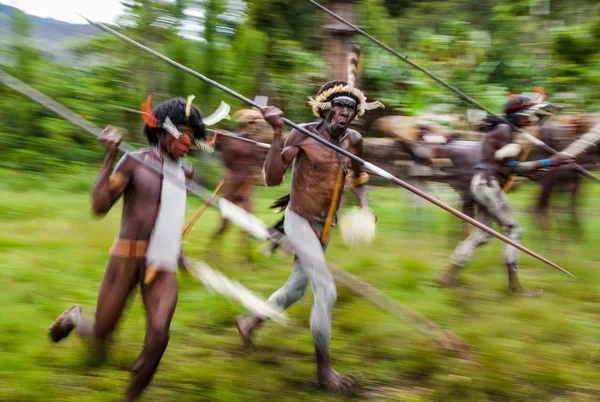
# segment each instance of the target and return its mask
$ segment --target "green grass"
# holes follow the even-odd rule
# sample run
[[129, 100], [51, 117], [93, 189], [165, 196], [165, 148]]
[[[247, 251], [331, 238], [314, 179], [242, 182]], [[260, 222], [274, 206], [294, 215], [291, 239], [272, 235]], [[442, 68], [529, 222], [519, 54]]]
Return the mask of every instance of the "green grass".
[[[482, 248], [461, 276], [465, 286], [455, 290], [438, 289], [432, 281], [448, 265], [448, 257], [460, 236], [458, 220], [428, 204], [421, 206], [421, 218], [413, 197], [396, 188], [371, 188], [370, 201], [379, 218], [377, 241], [364, 250], [347, 250], [335, 232], [327, 258], [457, 334], [473, 346], [474, 362], [448, 355], [430, 337], [399, 321], [340, 286], [333, 318], [332, 354], [335, 367], [343, 373], [361, 371], [365, 379], [365, 390], [353, 400], [436, 401], [595, 401], [600, 393], [600, 346], [598, 342], [600, 306], [598, 249], [600, 218], [595, 201], [600, 191], [587, 182], [583, 207], [585, 239], [580, 245], [536, 232], [526, 212], [537, 187], [530, 184], [511, 196], [525, 231], [523, 243], [573, 272], [580, 280], [573, 280], [528, 256], [523, 256], [521, 273], [523, 284], [546, 289], [540, 300], [506, 297], [506, 276], [498, 240]], [[127, 370], [142, 348], [145, 319], [139, 295], [135, 296], [120, 325], [108, 360], [99, 365], [90, 357], [87, 345], [74, 336], [54, 346], [48, 339], [46, 329], [58, 314], [75, 301], [83, 306], [85, 315], [92, 315], [111, 244], [120, 226], [120, 205], [101, 221], [90, 216], [89, 190], [96, 172], [88, 171], [50, 177], [1, 170], [0, 194], [0, 401], [98, 401], [119, 400], [129, 380]], [[241, 306], [207, 291], [199, 282], [185, 275], [181, 276], [179, 301], [171, 331], [171, 340], [155, 378], [143, 398], [147, 401], [315, 400], [336, 401], [344, 398], [315, 390], [312, 384], [315, 366], [308, 320], [312, 297], [310, 293], [289, 310], [290, 325], [267, 323], [256, 336], [257, 352], [248, 356], [241, 354], [234, 319], [245, 312]], [[231, 229], [222, 252], [222, 262], [211, 264], [265, 298], [283, 284], [291, 270], [292, 258], [280, 255], [268, 259], [255, 250], [256, 264], [246, 265], [237, 251], [240, 230]], [[196, 225], [184, 247], [193, 258], [203, 259], [209, 234], [219, 225], [218, 212], [210, 208]], [[269, 224], [277, 219], [266, 207], [270, 201], [286, 192], [287, 185], [279, 188], [258, 188], [255, 201], [256, 213]], [[190, 197], [188, 216], [202, 203]]]

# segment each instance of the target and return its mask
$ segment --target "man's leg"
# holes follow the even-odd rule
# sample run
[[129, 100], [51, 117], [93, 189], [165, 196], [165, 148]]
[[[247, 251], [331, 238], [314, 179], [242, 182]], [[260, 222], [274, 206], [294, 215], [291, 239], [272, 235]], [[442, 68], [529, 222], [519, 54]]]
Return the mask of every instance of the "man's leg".
[[[229, 172], [226, 176], [224, 180], [223, 191], [223, 198], [231, 202], [235, 202], [235, 194], [238, 190], [241, 185], [240, 179], [237, 179], [233, 173]], [[211, 250], [208, 252], [216, 257], [220, 254], [222, 238], [229, 226], [229, 221], [226, 219], [222, 219], [222, 223], [219, 229], [212, 235], [210, 245]]]
[[[498, 181], [494, 179], [490, 179], [487, 185], [483, 187], [480, 191], [473, 194], [478, 203], [484, 206], [492, 218], [499, 223], [505, 235], [512, 240], [516, 242], [520, 242], [522, 235], [522, 230], [515, 217], [510, 206], [508, 197], [503, 191]], [[541, 294], [542, 290], [534, 291], [529, 291], [521, 286], [518, 278], [519, 256], [519, 250], [505, 243], [504, 248], [504, 255], [509, 277], [509, 293], [530, 296], [537, 296]]]
[[57, 342], [68, 336], [73, 329], [77, 328], [79, 336], [92, 342], [99, 349], [103, 349], [106, 340], [116, 327], [127, 301], [129, 295], [134, 288], [138, 277], [137, 264], [139, 260], [131, 258], [111, 257], [107, 267], [98, 297], [94, 324], [84, 321], [81, 315], [81, 308], [77, 305], [72, 306], [56, 319], [49, 329], [49, 333], [53, 341]]
[[[247, 212], [252, 213], [253, 211], [251, 197], [252, 193], [252, 189], [253, 183], [248, 182], [244, 185], [248, 187], [247, 191], [243, 189], [239, 189], [244, 192], [241, 195], [241, 205]], [[244, 248], [244, 252], [248, 263], [252, 262], [252, 238], [250, 234], [244, 231], [242, 233], [242, 243]]]
[[551, 235], [551, 228], [549, 216], [549, 204], [551, 199], [551, 195], [555, 186], [556, 180], [556, 174], [552, 171], [540, 181], [541, 189], [535, 209], [535, 213], [538, 223], [547, 236]]
[[577, 176], [574, 178], [572, 183], [569, 183], [570, 187], [570, 206], [571, 226], [573, 229], [575, 239], [579, 242], [582, 242], [584, 238], [583, 236], [583, 232], [579, 217], [579, 206], [578, 204], [580, 196], [581, 180], [579, 176]]
[[[485, 244], [492, 238], [488, 233], [476, 228], [471, 231], [470, 235], [457, 246], [451, 255], [451, 266], [437, 280], [438, 284], [445, 287], [453, 287], [457, 285], [457, 277], [460, 270], [466, 263], [470, 261], [476, 249]], [[477, 217], [480, 222], [487, 226], [491, 226], [493, 220], [484, 206], [477, 204]], [[480, 192], [485, 180], [480, 175], [476, 175], [473, 179], [471, 187], [471, 194], [475, 199], [475, 193]]]
[[177, 301], [177, 284], [175, 272], [168, 272], [160, 271], [150, 286], [143, 285], [143, 299], [147, 315], [146, 335], [143, 349], [132, 368], [133, 378], [127, 391], [127, 401], [136, 401], [150, 382], [158, 366], [169, 340], [169, 328], [175, 309]]
[[[284, 286], [278, 290], [269, 297], [268, 302], [284, 310], [304, 296], [309, 280], [302, 268], [300, 262], [296, 258], [293, 270]], [[245, 317], [238, 317], [236, 324], [246, 350], [252, 349], [252, 335], [254, 331], [266, 318], [256, 315]]]
[[308, 221], [287, 209], [285, 223], [285, 230], [287, 238], [297, 251], [297, 255], [303, 271], [310, 281], [314, 295], [314, 300], [310, 316], [310, 326], [315, 348], [317, 363], [317, 373], [318, 383], [320, 387], [328, 390], [342, 392], [351, 390], [359, 384], [353, 379], [339, 375], [332, 367], [330, 360], [330, 344], [332, 311], [336, 301], [336, 289], [333, 277], [327, 266], [321, 242]]

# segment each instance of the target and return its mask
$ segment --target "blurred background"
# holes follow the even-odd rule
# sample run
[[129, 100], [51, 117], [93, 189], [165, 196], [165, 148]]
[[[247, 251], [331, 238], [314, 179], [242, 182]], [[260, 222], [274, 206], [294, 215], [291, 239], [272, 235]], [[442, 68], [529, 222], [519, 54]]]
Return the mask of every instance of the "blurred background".
[[[88, 25], [76, 13], [117, 25], [123, 33], [251, 98], [257, 95], [269, 96], [269, 102], [281, 108], [291, 120], [307, 121], [313, 118], [306, 102], [324, 82], [339, 74], [340, 63], [345, 69], [345, 45], [351, 41], [361, 46], [360, 88], [386, 105], [386, 109], [366, 116], [362, 134], [371, 135], [371, 123], [382, 115], [420, 116], [430, 114], [446, 116], [446, 122], [456, 123], [457, 116], [466, 116], [467, 106], [450, 92], [370, 42], [348, 30], [306, 1], [267, 0], [263, 1], [221, 0], [67, 1], [3, 0], [0, 6], [0, 60], [2, 68], [103, 127], [108, 123], [125, 129], [129, 140], [138, 139], [142, 122], [138, 116], [112, 108], [117, 105], [137, 109], [148, 94], [153, 94], [155, 102], [174, 96], [196, 95], [196, 104], [208, 115], [224, 99], [235, 109], [243, 104], [193, 77]], [[600, 6], [594, 0], [554, 1], [548, 0], [400, 1], [367, 0], [328, 2], [328, 6], [387, 44], [493, 110], [501, 113], [508, 92], [531, 92], [534, 86], [544, 86], [549, 100], [566, 105], [571, 112], [600, 112], [598, 86], [600, 78]], [[24, 169], [60, 169], [63, 162], [91, 162], [101, 159], [101, 148], [89, 146], [94, 140], [39, 106], [33, 105], [2, 86], [0, 111], [3, 124], [0, 160], [2, 166]]]
[[[0, 0], [0, 68], [63, 104], [100, 127], [116, 125], [129, 143], [144, 146], [141, 117], [115, 107], [137, 108], [152, 93], [154, 106], [165, 99], [195, 94], [194, 103], [208, 116], [224, 99], [234, 111], [247, 106], [203, 82], [87, 24], [76, 13], [106, 23], [130, 37], [248, 97], [264, 96], [297, 123], [314, 120], [307, 102], [327, 80], [345, 78], [347, 55], [352, 43], [360, 45], [359, 88], [387, 107], [359, 118], [355, 127], [367, 138], [367, 159], [416, 183], [441, 199], [459, 206], [460, 194], [437, 182], [426, 184], [405, 153], [395, 147], [398, 139], [419, 140], [425, 132], [474, 141], [481, 139], [474, 128], [481, 115], [429, 78], [333, 20], [305, 0]], [[556, 185], [549, 214], [551, 226], [543, 228], [532, 213], [539, 204], [541, 187], [535, 183], [521, 186], [510, 198], [525, 230], [524, 243], [578, 275], [576, 282], [528, 257], [522, 257], [523, 284], [547, 289], [542, 299], [528, 300], [506, 298], [506, 276], [499, 241], [483, 248], [464, 272], [465, 286], [455, 291], [437, 289], [432, 280], [449, 264], [448, 256], [463, 234], [459, 221], [396, 188], [373, 186], [369, 198], [378, 218], [378, 240], [367, 250], [349, 250], [340, 243], [337, 232], [327, 257], [470, 342], [475, 355], [467, 359], [446, 354], [431, 338], [384, 313], [341, 286], [334, 318], [332, 353], [335, 365], [343, 372], [362, 370], [366, 387], [356, 400], [441, 401], [587, 401], [600, 399], [599, 297], [600, 289], [598, 186], [573, 174]], [[119, 228], [118, 210], [100, 221], [89, 217], [89, 191], [105, 152], [96, 139], [7, 87], [0, 84], [0, 401], [117, 401], [128, 381], [127, 367], [135, 360], [143, 339], [144, 316], [139, 298], [135, 298], [114, 344], [115, 355], [103, 366], [95, 365], [75, 338], [54, 346], [47, 339], [46, 328], [70, 303], [80, 302], [91, 315], [111, 244]], [[573, 126], [600, 122], [600, 3], [596, 0], [381, 0], [327, 1], [323, 4], [501, 115], [508, 93], [532, 93], [534, 87], [543, 87], [549, 101], [564, 107], [556, 124], [562, 127], [567, 141], [582, 133]], [[344, 400], [312, 389], [313, 354], [308, 323], [311, 295], [290, 310], [294, 325], [285, 327], [272, 323], [256, 340], [262, 349], [250, 357], [241, 354], [233, 321], [243, 308], [208, 292], [199, 283], [184, 276], [168, 349], [144, 400]], [[284, 282], [291, 268], [292, 258], [280, 255], [268, 259], [256, 250], [253, 266], [242, 265], [235, 254], [238, 235], [234, 230], [214, 266], [266, 297]], [[209, 234], [219, 226], [218, 212], [205, 213], [184, 247], [191, 255], [202, 260]], [[192, 154], [197, 181], [213, 189], [224, 172], [218, 154]], [[276, 219], [266, 206], [287, 192], [289, 178], [282, 188], [258, 188], [254, 209], [268, 224]], [[201, 202], [190, 198], [189, 216]], [[597, 155], [585, 167], [596, 168]], [[442, 169], [448, 158], [443, 155], [438, 158]]]

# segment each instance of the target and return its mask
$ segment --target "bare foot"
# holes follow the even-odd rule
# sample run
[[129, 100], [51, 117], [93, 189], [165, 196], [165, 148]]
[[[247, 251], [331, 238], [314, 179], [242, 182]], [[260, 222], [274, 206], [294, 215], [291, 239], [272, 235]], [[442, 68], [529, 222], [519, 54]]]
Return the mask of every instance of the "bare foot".
[[331, 368], [330, 370], [322, 374], [318, 374], [317, 382], [319, 388], [331, 392], [349, 394], [357, 391], [362, 388], [363, 378], [360, 373], [356, 373], [346, 376], [341, 375]]
[[80, 318], [80, 315], [82, 310], [79, 305], [73, 305], [60, 315], [53, 323], [48, 329], [49, 335], [54, 342], [58, 342], [69, 335], [69, 334], [75, 327]]
[[239, 334], [242, 340], [242, 348], [245, 353], [250, 352], [254, 350], [254, 346], [252, 340], [252, 333], [256, 324], [256, 317], [251, 316], [245, 317], [240, 316], [236, 318], [236, 326]]
[[542, 296], [543, 292], [543, 289], [535, 289], [533, 290], [525, 288], [519, 285], [520, 286], [509, 286], [509, 289], [508, 294], [510, 295], [528, 297], [538, 297]]

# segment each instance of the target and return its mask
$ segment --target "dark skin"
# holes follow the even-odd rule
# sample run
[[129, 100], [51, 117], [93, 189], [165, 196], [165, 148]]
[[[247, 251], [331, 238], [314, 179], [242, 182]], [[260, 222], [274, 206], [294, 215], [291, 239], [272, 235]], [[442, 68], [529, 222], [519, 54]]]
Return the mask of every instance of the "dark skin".
[[[513, 143], [513, 139], [511, 133], [511, 128], [505, 124], [500, 124], [487, 133], [482, 143], [481, 158], [481, 162], [486, 165], [486, 169], [480, 171], [483, 176], [487, 178], [488, 183], [490, 178], [495, 178], [501, 187], [505, 184], [507, 178], [511, 174], [517, 172], [528, 172], [529, 178], [535, 180], [547, 174], [548, 170], [543, 167], [541, 160], [528, 162], [520, 162], [513, 166], [505, 166], [506, 160], [498, 161], [496, 158], [496, 152], [508, 144]], [[532, 292], [522, 287], [519, 282], [516, 269], [518, 268], [511, 262], [508, 267], [509, 275], [509, 293], [527, 296], [538, 296], [542, 292]], [[456, 277], [461, 267], [457, 265], [452, 265], [438, 280], [439, 284], [446, 287], [452, 287], [456, 286]], [[569, 162], [571, 158], [558, 154], [549, 158], [551, 165], [556, 166]], [[523, 128], [530, 124], [529, 118], [523, 117], [516, 121], [516, 127]]]
[[[295, 160], [294, 171], [291, 187], [290, 202], [287, 207], [309, 220], [320, 222], [325, 220], [331, 201], [340, 163], [340, 158], [337, 153], [298, 131], [294, 129], [284, 142], [282, 138], [283, 120], [281, 111], [273, 106], [261, 109], [265, 120], [274, 128], [274, 135], [265, 164], [266, 183], [270, 186], [279, 185], [287, 168]], [[326, 116], [321, 122], [303, 126], [322, 138], [358, 156], [363, 155], [363, 140], [359, 133], [348, 128], [356, 114], [355, 105], [351, 103], [334, 103]], [[346, 391], [354, 386], [352, 380], [337, 373], [332, 367], [328, 350], [323, 350], [315, 343], [317, 366], [317, 379], [320, 386], [325, 389], [340, 392]], [[246, 345], [250, 345], [252, 331], [263, 321], [257, 317], [250, 317], [237, 323]], [[368, 208], [367, 199], [367, 185], [363, 184], [352, 189], [361, 207]], [[353, 161], [350, 166], [356, 177], [360, 176], [361, 166]], [[346, 164], [348, 158], [342, 157], [341, 162]], [[314, 232], [318, 237], [322, 233]]]
[[[341, 158], [346, 165], [348, 157], [339, 157], [337, 153], [298, 131], [293, 129], [283, 144], [282, 135], [283, 122], [281, 111], [273, 107], [268, 107], [261, 110], [266, 121], [271, 124], [275, 132], [265, 164], [265, 176], [267, 185], [272, 186], [280, 184], [286, 170], [295, 158], [295, 173], [291, 185], [291, 195], [289, 207], [295, 212], [309, 219], [319, 220], [325, 218], [331, 202], [333, 191]], [[352, 105], [337, 104], [332, 107], [324, 120], [318, 123], [309, 124], [304, 127], [322, 138], [360, 157], [363, 155], [363, 140], [361, 135], [357, 132], [348, 128], [356, 113]], [[361, 185], [352, 189], [361, 207], [367, 207], [367, 185]], [[359, 176], [362, 170], [360, 165], [352, 160], [351, 168], [355, 176]]]
[[[226, 175], [224, 179], [223, 192], [224, 198], [229, 201], [243, 207], [247, 212], [252, 212], [251, 194], [260, 172], [263, 153], [253, 144], [224, 137], [221, 140], [224, 163], [227, 169]], [[254, 122], [249, 122], [236, 133], [237, 136], [248, 138], [255, 132], [256, 128]], [[213, 236], [214, 241], [219, 241], [228, 227], [229, 221], [223, 220], [222, 225]], [[250, 260], [250, 235], [244, 234], [244, 240], [246, 247], [247, 260]]]
[[[483, 141], [481, 154], [482, 161], [490, 165], [495, 169], [507, 175], [511, 174], [515, 168], [504, 166], [504, 162], [496, 160], [495, 156], [495, 152], [507, 145], [513, 142], [513, 137], [511, 133], [511, 129], [508, 125], [500, 124], [492, 130], [487, 133]], [[533, 180], [539, 180], [548, 173], [548, 169], [543, 166], [541, 160], [528, 162], [528, 171], [531, 172], [527, 177]], [[571, 160], [566, 156], [557, 154], [549, 158], [553, 167], [567, 163]], [[523, 117], [517, 121], [516, 126], [520, 128], [524, 128], [530, 125], [529, 118]], [[483, 175], [495, 176], [499, 181], [501, 186], [504, 185], [505, 179], [499, 175], [491, 171], [485, 170]]]
[[[92, 212], [98, 216], [105, 216], [120, 197], [124, 197], [122, 221], [119, 237], [123, 239], [149, 241], [159, 209], [162, 184], [161, 176], [140, 164], [131, 156], [123, 157], [113, 171], [112, 167], [116, 159], [122, 137], [113, 129], [109, 127], [100, 135], [100, 142], [106, 150], [105, 159], [92, 190]], [[144, 280], [145, 258], [127, 258], [111, 256], [107, 267], [98, 298], [94, 324], [88, 323], [81, 318], [81, 308], [74, 306], [57, 319], [50, 329], [50, 334], [55, 343], [67, 336], [72, 329], [77, 328], [80, 336], [92, 342], [100, 352], [104, 350], [108, 339], [116, 327], [130, 295], [137, 285]], [[177, 284], [175, 272], [159, 271], [152, 284], [141, 286], [143, 299], [147, 317], [146, 336], [143, 350], [131, 370], [133, 377], [126, 394], [126, 401], [137, 401], [153, 376], [168, 343], [170, 323], [174, 313], [177, 300]], [[184, 134], [178, 139], [164, 132], [158, 135], [158, 148], [165, 157], [182, 158], [190, 151], [192, 130], [184, 126], [178, 126], [179, 131]], [[137, 155], [147, 163], [161, 169], [163, 165], [152, 150]], [[121, 184], [111, 189], [110, 178], [113, 173], [121, 177]], [[188, 168], [185, 172], [188, 178], [193, 175], [193, 171]]]

